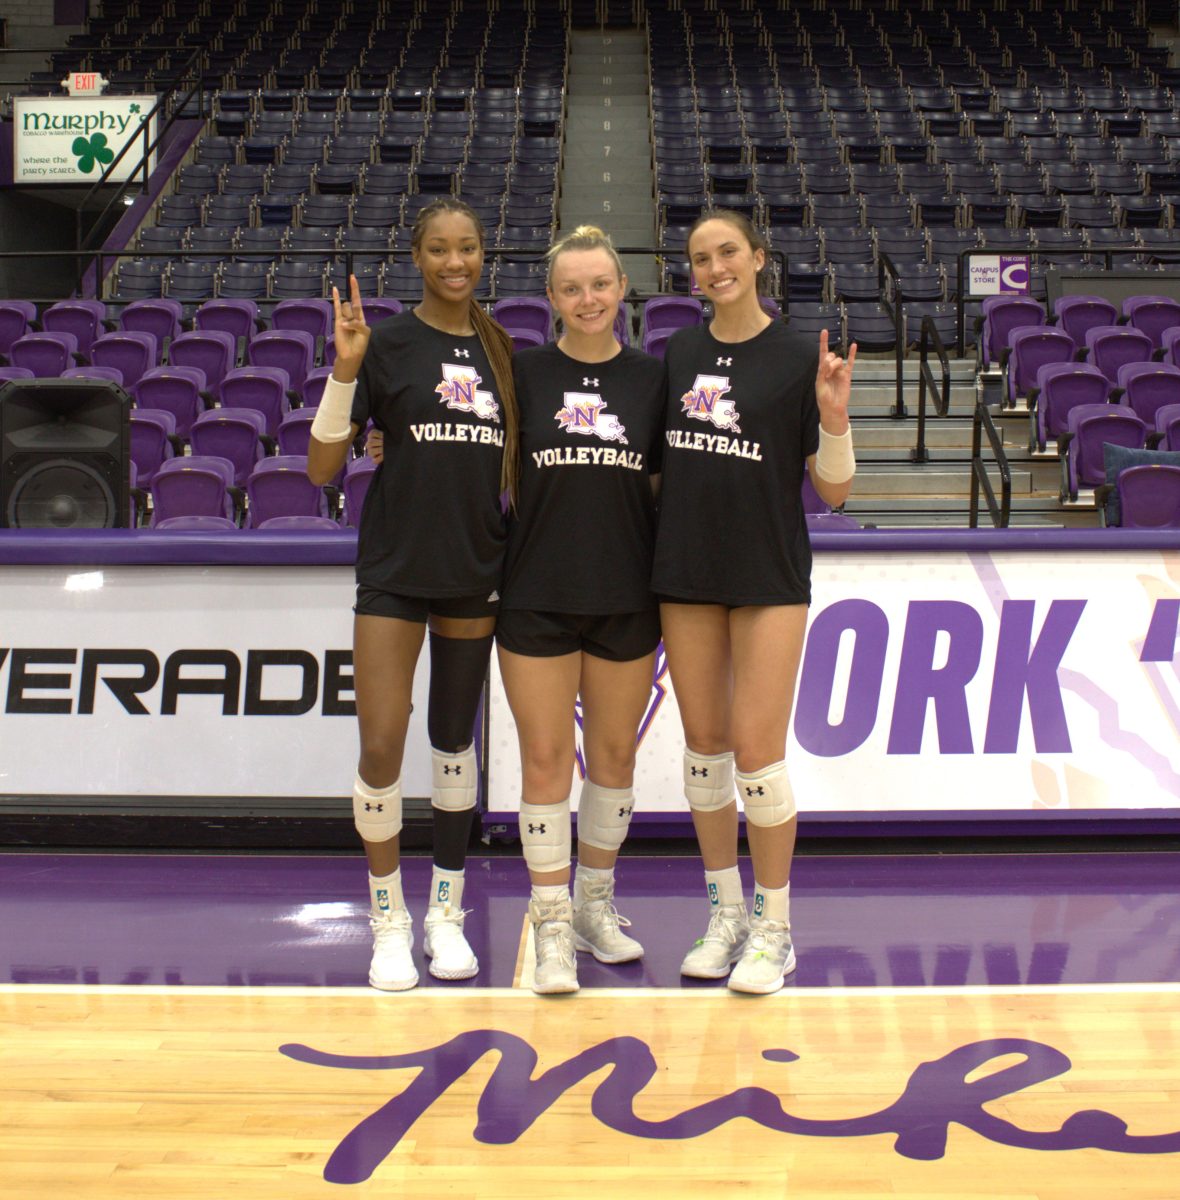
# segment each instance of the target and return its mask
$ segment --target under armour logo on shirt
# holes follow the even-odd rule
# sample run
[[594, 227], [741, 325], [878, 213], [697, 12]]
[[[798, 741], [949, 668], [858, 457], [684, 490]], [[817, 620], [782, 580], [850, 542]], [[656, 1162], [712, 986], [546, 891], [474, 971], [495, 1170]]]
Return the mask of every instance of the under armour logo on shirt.
[[699, 768], [694, 765], [691, 769], [691, 774], [695, 776], [699, 775], [707, 778], [708, 772], [708, 768]]
[[764, 787], [758, 786], [757, 788], [747, 787], [745, 789], [747, 795], [752, 796], [756, 795], [761, 796], [765, 794]]
[[584, 377], [582, 382], [584, 387], [599, 387], [599, 380], [595, 378]]
[[462, 767], [458, 765], [454, 766], [444, 765], [444, 775], [457, 774], [455, 775], [461, 774]]
[[527, 827], [529, 834], [546, 833], [546, 826], [544, 823], [534, 824], [530, 822]]
[[470, 350], [455, 348], [453, 351], [454, 356], [462, 358], [470, 358]]
[[718, 357], [716, 361], [716, 366], [725, 366], [727, 367], [732, 365], [732, 357]]
[[383, 804], [374, 804], [367, 802], [365, 804], [365, 811], [370, 812], [374, 811], [379, 812], [383, 812], [384, 806]]

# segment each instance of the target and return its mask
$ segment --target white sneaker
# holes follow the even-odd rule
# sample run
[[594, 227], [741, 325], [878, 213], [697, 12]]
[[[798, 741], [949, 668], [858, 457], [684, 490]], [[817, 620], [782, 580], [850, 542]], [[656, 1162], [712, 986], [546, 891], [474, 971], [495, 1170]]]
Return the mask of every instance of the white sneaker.
[[731, 905], [723, 905], [713, 910], [705, 935], [695, 943], [682, 962], [680, 970], [682, 975], [698, 978], [717, 979], [725, 977], [735, 962], [741, 957], [750, 927], [745, 903]]
[[409, 912], [404, 909], [392, 909], [370, 916], [370, 924], [373, 935], [373, 950], [369, 973], [370, 986], [387, 991], [403, 991], [415, 987], [419, 977], [412, 955], [413, 939], [412, 922]]
[[757, 994], [775, 993], [783, 987], [785, 976], [795, 970], [796, 962], [788, 923], [761, 918], [755, 918], [750, 921], [749, 934], [742, 955], [729, 976], [728, 987], [735, 991]]
[[455, 980], [471, 978], [477, 974], [479, 968], [478, 961], [463, 932], [464, 919], [468, 910], [456, 909], [436, 905], [428, 908], [424, 923], [424, 952], [431, 960], [429, 967], [431, 975], [441, 980]]
[[568, 899], [546, 904], [530, 901], [529, 916], [533, 926], [535, 957], [533, 991], [538, 994], [574, 993], [579, 990], [573, 932], [571, 903]]
[[630, 927], [630, 922], [619, 914], [613, 902], [614, 888], [610, 881], [595, 881], [584, 884], [583, 903], [574, 910], [572, 923], [577, 951], [592, 952], [598, 962], [614, 964], [640, 959], [644, 953], [643, 946], [635, 939], [621, 932], [620, 926]]

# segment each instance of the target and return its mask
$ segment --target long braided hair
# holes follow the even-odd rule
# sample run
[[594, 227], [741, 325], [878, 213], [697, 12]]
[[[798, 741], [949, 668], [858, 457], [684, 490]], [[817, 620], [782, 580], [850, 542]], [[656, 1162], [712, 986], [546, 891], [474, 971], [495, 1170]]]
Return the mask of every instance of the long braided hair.
[[[514, 346], [507, 332], [489, 316], [476, 297], [472, 296], [470, 303], [470, 320], [491, 365], [502, 405], [505, 435], [501, 473], [501, 490], [507, 492], [510, 505], [515, 505], [520, 466], [519, 459], [519, 413], [515, 395], [511, 357]], [[442, 196], [420, 210], [412, 229], [410, 246], [416, 255], [419, 251], [429, 222], [441, 213], [456, 213], [468, 217], [476, 231], [481, 252], [485, 245], [485, 233], [481, 220], [469, 205], [451, 196]]]

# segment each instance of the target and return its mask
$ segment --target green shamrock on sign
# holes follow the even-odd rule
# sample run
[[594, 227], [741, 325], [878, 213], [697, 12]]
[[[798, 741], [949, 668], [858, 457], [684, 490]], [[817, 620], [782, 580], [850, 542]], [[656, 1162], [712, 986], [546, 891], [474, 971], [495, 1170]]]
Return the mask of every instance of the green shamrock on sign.
[[88, 173], [92, 171], [96, 162], [105, 163], [110, 163], [114, 157], [113, 151], [106, 147], [108, 140], [103, 133], [96, 133], [89, 139], [80, 136], [75, 139], [72, 145], [72, 151], [78, 158], [78, 169], [83, 173]]

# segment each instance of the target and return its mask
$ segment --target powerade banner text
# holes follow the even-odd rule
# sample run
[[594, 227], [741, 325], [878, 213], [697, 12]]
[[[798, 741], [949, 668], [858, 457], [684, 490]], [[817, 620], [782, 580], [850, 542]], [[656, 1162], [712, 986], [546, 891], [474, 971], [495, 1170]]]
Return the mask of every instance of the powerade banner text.
[[[144, 120], [156, 103], [155, 95], [84, 97], [14, 97], [14, 183], [92, 183], [98, 180], [130, 139], [138, 134], [142, 142]], [[142, 147], [129, 149], [110, 178], [125, 181], [142, 157]], [[155, 139], [155, 117], [151, 119], [147, 142]], [[149, 171], [155, 167], [155, 153], [149, 161]]]

